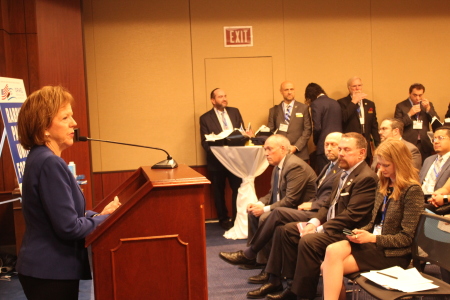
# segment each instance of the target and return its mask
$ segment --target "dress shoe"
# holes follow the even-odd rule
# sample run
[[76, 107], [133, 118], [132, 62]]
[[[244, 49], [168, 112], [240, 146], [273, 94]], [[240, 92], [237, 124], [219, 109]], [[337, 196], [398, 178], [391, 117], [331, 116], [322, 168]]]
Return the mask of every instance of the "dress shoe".
[[262, 284], [266, 283], [269, 277], [269, 274], [263, 270], [258, 275], [254, 276], [248, 278], [248, 283], [258, 284]]
[[248, 265], [250, 264], [243, 265], [239, 265], [239, 269], [246, 270], [260, 269], [264, 269], [266, 265], [267, 264], [263, 264], [257, 263], [255, 264]]
[[254, 299], [258, 299], [263, 298], [267, 295], [271, 293], [272, 293], [284, 290], [283, 289], [283, 284], [275, 285], [271, 283], [267, 283], [263, 285], [259, 288], [259, 289], [251, 291], [247, 293], [247, 298]]
[[282, 291], [281, 293], [277, 294], [271, 294], [267, 295], [267, 299], [278, 300], [297, 300], [297, 295], [292, 292], [288, 286], [287, 288]]
[[236, 252], [221, 252], [219, 253], [219, 257], [223, 260], [233, 265], [252, 264], [256, 264], [256, 258], [252, 259], [249, 259], [245, 257], [242, 250], [240, 250]]
[[219, 221], [219, 225], [226, 231], [227, 231], [233, 227], [233, 223], [229, 220], [225, 220], [223, 221]]

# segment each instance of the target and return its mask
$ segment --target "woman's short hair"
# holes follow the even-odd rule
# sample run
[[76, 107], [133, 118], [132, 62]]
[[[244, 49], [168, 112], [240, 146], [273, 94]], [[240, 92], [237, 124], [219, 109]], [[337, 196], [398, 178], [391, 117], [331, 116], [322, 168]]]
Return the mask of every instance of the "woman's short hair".
[[[418, 170], [413, 165], [412, 158], [412, 154], [403, 141], [392, 138], [388, 138], [378, 146], [374, 154], [393, 164], [395, 169], [395, 174], [394, 191], [391, 197], [395, 200], [398, 200], [405, 187], [413, 183], [419, 184]], [[381, 175], [379, 185], [379, 193], [385, 194], [390, 183], [389, 179]]]
[[60, 109], [68, 104], [72, 104], [74, 100], [71, 94], [64, 88], [60, 86], [45, 86], [29, 95], [23, 104], [19, 113], [18, 120], [18, 130], [19, 140], [24, 149], [29, 150], [36, 145], [44, 145], [47, 141], [45, 134], [45, 130], [49, 128], [54, 118]]

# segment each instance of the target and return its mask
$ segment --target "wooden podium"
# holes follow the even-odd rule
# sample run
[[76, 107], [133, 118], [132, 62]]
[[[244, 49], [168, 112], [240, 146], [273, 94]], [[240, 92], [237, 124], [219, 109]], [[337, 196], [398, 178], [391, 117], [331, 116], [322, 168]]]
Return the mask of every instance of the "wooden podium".
[[207, 285], [206, 246], [204, 218], [204, 185], [210, 183], [205, 177], [185, 165], [180, 165], [176, 169], [154, 170], [149, 167], [143, 167], [139, 169], [113, 192], [102, 201], [94, 210], [99, 211], [117, 195], [122, 204], [114, 213], [94, 230], [86, 239], [86, 247], [91, 246], [95, 296], [95, 300], [156, 299], [207, 299], [208, 295]]

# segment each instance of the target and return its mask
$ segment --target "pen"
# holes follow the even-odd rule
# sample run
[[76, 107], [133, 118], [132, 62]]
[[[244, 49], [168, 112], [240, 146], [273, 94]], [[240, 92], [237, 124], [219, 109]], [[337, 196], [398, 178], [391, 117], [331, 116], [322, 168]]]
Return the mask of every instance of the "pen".
[[382, 275], [387, 276], [394, 279], [399, 279], [397, 277], [390, 275], [380, 272], [377, 272], [377, 273]]

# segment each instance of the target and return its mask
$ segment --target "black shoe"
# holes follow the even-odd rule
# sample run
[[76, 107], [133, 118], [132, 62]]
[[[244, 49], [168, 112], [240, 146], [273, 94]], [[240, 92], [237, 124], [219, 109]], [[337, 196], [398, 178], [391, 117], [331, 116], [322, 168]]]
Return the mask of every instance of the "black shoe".
[[267, 295], [271, 293], [272, 293], [284, 290], [283, 289], [283, 284], [275, 285], [271, 283], [267, 283], [263, 285], [259, 288], [259, 289], [251, 291], [247, 293], [247, 298], [254, 299], [258, 299], [263, 298]]
[[275, 294], [271, 294], [267, 295], [267, 299], [286, 300], [297, 300], [297, 295], [292, 292], [288, 286], [286, 289], [284, 289], [281, 293]]
[[233, 265], [239, 265], [246, 264], [250, 265], [252, 264], [256, 264], [256, 258], [252, 259], [249, 259], [245, 257], [242, 250], [240, 250], [236, 252], [221, 252], [219, 253], [219, 257], [223, 260]]
[[264, 269], [266, 265], [267, 264], [263, 264], [255, 263], [257, 264], [246, 265], [248, 264], [244, 265], [239, 265], [239, 269], [246, 270], [260, 269]]
[[262, 284], [266, 283], [269, 277], [269, 274], [263, 270], [258, 275], [254, 276], [248, 278], [248, 283], [258, 284]]
[[234, 223], [229, 220], [225, 220], [223, 221], [219, 221], [219, 225], [226, 231], [227, 231], [233, 227]]

